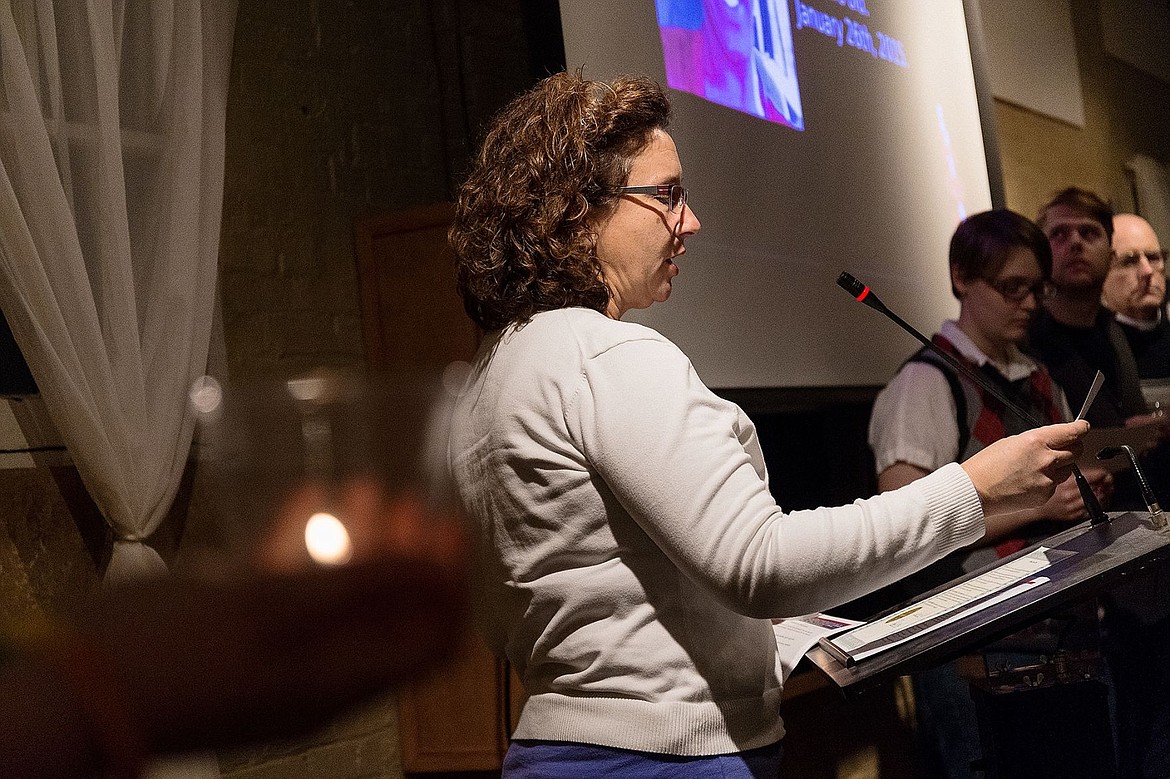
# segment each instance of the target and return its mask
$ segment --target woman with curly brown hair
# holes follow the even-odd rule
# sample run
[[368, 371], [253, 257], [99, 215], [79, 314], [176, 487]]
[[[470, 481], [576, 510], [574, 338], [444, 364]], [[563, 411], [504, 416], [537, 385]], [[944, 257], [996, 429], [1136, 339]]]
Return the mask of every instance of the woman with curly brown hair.
[[[666, 96], [654, 82], [632, 78], [617, 80], [612, 86], [560, 74], [546, 81], [543, 88], [521, 96], [503, 111], [487, 135], [473, 171], [461, 190], [451, 240], [457, 256], [457, 281], [469, 316], [487, 332], [526, 321], [538, 312], [578, 306], [606, 313], [611, 305], [622, 306], [602, 276], [601, 255], [595, 251], [597, 213], [611, 210], [624, 195], [631, 162], [654, 136], [660, 154], [673, 156], [674, 167], [661, 190], [644, 192], [638, 202], [656, 201], [668, 207], [655, 218], [649, 205], [641, 215], [670, 227], [666, 242], [671, 252], [683, 253], [683, 237], [699, 232], [699, 221], [686, 205], [674, 143], [665, 132], [671, 110]], [[669, 292], [669, 279], [679, 271], [670, 263], [671, 269], [660, 269], [666, 285], [662, 300]], [[629, 307], [645, 308], [649, 300], [617, 310], [618, 317]]]
[[777, 710], [784, 678], [769, 619], [826, 609], [889, 583], [982, 536], [985, 515], [1041, 504], [1069, 471], [1085, 423], [1046, 427], [992, 445], [966, 463], [948, 465], [902, 489], [845, 507], [783, 513], [772, 498], [754, 426], [740, 408], [707, 390], [682, 352], [654, 330], [621, 320], [627, 311], [667, 300], [687, 238], [699, 232], [700, 222], [688, 203], [676, 146], [666, 131], [671, 108], [662, 88], [646, 78], [622, 77], [606, 83], [564, 73], [546, 79], [504, 109], [489, 132], [458, 202], [451, 235], [465, 308], [486, 333], [456, 411], [449, 458], [463, 501], [478, 527], [480, 617], [490, 646], [510, 660], [529, 694], [504, 763], [504, 777], [776, 777], [783, 729]]

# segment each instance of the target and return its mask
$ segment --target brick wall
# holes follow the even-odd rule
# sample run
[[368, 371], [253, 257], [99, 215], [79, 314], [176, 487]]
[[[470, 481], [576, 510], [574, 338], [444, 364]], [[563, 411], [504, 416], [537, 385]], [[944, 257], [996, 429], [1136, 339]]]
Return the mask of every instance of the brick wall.
[[[290, 375], [314, 366], [361, 366], [364, 360], [353, 239], [355, 218], [450, 200], [479, 127], [504, 101], [533, 81], [520, 2], [364, 0], [241, 0], [237, 21], [228, 110], [225, 197], [221, 246], [221, 281], [226, 367], [231, 379]], [[264, 745], [220, 756], [224, 775], [236, 779], [296, 779], [300, 777], [401, 777], [395, 701], [392, 696], [368, 705], [306, 740]], [[220, 538], [197, 492], [184, 544]]]
[[283, 375], [319, 365], [354, 366], [363, 361], [353, 242], [354, 218], [449, 200], [478, 126], [509, 96], [532, 81], [519, 2], [328, 0], [289, 3], [278, 0], [243, 0], [238, 16], [227, 120], [227, 161], [221, 255], [222, 287], [227, 369], [232, 378], [269, 374]]

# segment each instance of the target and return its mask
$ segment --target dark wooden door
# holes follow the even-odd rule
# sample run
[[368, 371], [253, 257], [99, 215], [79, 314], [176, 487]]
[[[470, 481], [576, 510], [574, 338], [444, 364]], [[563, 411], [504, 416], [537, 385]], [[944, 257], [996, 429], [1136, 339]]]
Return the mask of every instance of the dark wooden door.
[[[454, 286], [452, 258], [445, 235], [453, 217], [451, 204], [441, 204], [361, 219], [355, 226], [357, 259], [367, 363], [373, 370], [438, 372], [453, 361], [470, 359], [478, 343], [477, 330], [464, 312]], [[435, 774], [476, 771], [498, 771], [507, 742], [511, 712], [507, 671], [469, 627], [453, 663], [399, 693], [399, 723], [405, 771]]]

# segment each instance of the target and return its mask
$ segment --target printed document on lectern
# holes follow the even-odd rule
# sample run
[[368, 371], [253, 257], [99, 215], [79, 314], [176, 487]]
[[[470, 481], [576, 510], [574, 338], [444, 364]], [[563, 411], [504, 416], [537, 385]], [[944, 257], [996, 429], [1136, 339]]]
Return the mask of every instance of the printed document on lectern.
[[861, 621], [847, 619], [820, 613], [815, 613], [797, 617], [773, 620], [773, 628], [782, 669], [782, 681], [785, 681], [808, 650], [818, 643], [823, 638], [863, 624]]
[[1049, 579], [1039, 574], [1054, 563], [1073, 554], [1069, 551], [1051, 549], [1042, 546], [1029, 553], [898, 610], [886, 616], [835, 636], [822, 638], [819, 645], [840, 661], [848, 665], [888, 650], [923, 634], [953, 623], [967, 616], [1047, 583]]

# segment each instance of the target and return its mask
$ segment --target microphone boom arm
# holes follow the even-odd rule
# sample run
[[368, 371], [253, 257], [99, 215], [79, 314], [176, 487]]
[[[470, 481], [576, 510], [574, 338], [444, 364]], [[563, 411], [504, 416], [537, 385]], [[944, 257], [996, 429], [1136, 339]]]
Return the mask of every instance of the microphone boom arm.
[[[1036, 427], [1044, 426], [1043, 422], [1023, 409], [976, 372], [947, 353], [885, 306], [869, 288], [849, 273], [843, 270], [837, 281], [838, 285], [860, 302], [882, 313], [918, 340], [963, 376], [993, 396], [1024, 421]], [[1108, 518], [1080, 469], [1074, 463], [1072, 472], [1082, 499], [1093, 525], [1107, 522]]]

